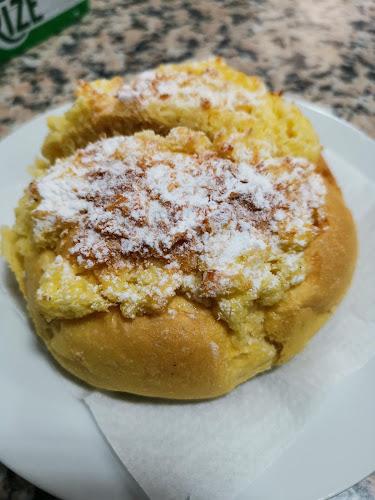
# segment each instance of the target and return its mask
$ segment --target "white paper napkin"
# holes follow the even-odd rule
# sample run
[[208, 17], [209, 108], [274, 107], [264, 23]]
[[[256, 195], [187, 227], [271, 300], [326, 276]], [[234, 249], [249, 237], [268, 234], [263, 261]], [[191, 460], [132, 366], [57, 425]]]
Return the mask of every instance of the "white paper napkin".
[[354, 280], [349, 292], [333, 316], [302, 353], [281, 367], [261, 375], [239, 387], [230, 394], [216, 400], [197, 403], [180, 403], [125, 396], [114, 396], [96, 392], [84, 398], [104, 434], [121, 460], [152, 500], [225, 500], [234, 498], [285, 450], [311, 416], [328, 389], [347, 375], [364, 365], [375, 353], [375, 318], [373, 278], [375, 274], [375, 183], [365, 177], [331, 151], [326, 149], [324, 157], [344, 190], [345, 198], [355, 217], [359, 235], [359, 259]]

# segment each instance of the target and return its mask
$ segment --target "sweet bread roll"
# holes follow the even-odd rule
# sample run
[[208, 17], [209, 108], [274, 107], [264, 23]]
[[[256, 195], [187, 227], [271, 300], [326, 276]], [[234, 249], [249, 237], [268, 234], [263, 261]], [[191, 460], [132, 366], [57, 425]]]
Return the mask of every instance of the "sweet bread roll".
[[209, 398], [223, 394], [256, 374], [285, 362], [300, 351], [332, 313], [350, 284], [356, 258], [356, 231], [339, 189], [320, 153], [320, 144], [311, 125], [294, 106], [286, 103], [280, 95], [267, 93], [259, 79], [232, 71], [220, 59], [206, 62], [164, 67], [141, 75], [127, 85], [119, 78], [80, 85], [76, 101], [64, 117], [49, 120], [51, 130], [42, 149], [46, 160], [37, 160], [33, 170], [35, 177], [18, 205], [14, 229], [3, 228], [2, 249], [16, 275], [38, 333], [60, 365], [95, 387], [150, 396], [183, 399]]

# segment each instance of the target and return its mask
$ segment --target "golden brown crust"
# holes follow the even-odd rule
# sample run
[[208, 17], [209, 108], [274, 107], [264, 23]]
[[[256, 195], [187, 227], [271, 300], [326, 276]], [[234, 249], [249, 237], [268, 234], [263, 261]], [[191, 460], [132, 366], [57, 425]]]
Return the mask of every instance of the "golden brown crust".
[[161, 314], [140, 316], [130, 320], [123, 317], [118, 306], [105, 313], [95, 313], [81, 319], [57, 320], [47, 323], [37, 306], [35, 295], [41, 273], [37, 254], [25, 260], [28, 305], [38, 333], [59, 363], [71, 372], [92, 385], [102, 388], [151, 396], [183, 399], [213, 397], [227, 392], [246, 379], [270, 366], [272, 359], [266, 357], [260, 346], [252, 349], [250, 353], [243, 356], [241, 350], [235, 348], [230, 330], [225, 324], [216, 320], [210, 311], [181, 297], [176, 297], [170, 302], [168, 310]]
[[346, 292], [350, 284], [354, 270], [357, 257], [357, 244], [356, 229], [351, 213], [345, 204], [341, 191], [322, 156], [318, 162], [318, 169], [324, 179], [327, 189], [325, 212], [328, 223], [327, 229], [322, 231], [306, 250], [305, 255], [310, 271], [305, 281], [298, 286], [289, 290], [286, 299], [268, 310], [265, 317], [265, 328], [269, 337], [274, 341], [283, 345], [278, 364], [282, 364], [302, 350], [308, 341], [327, 320]]
[[326, 213], [328, 224], [327, 230], [322, 230], [306, 251], [306, 260], [311, 269], [305, 281], [287, 292], [286, 299], [274, 306], [263, 307], [264, 319], [264, 331], [271, 347], [267, 350], [262, 343], [242, 344], [236, 341], [235, 336], [223, 322], [217, 321], [211, 311], [182, 297], [176, 297], [170, 302], [168, 310], [160, 314], [139, 316], [132, 320], [123, 318], [118, 307], [112, 307], [108, 313], [95, 313], [80, 319], [46, 321], [40, 312], [35, 298], [41, 272], [38, 254], [25, 258], [26, 292], [30, 311], [38, 332], [55, 358], [68, 370], [92, 385], [111, 390], [130, 392], [150, 396], [183, 399], [207, 398], [226, 393], [242, 382], [275, 364], [281, 364], [303, 349], [307, 342], [328, 318], [347, 290], [353, 273], [357, 254], [355, 226], [351, 215], [344, 203], [341, 192], [322, 157], [318, 163], [327, 188]]

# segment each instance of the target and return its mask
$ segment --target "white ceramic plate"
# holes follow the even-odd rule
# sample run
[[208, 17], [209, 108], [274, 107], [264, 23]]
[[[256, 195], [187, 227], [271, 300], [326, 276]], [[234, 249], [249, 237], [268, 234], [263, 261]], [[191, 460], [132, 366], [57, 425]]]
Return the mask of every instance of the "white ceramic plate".
[[[2, 261], [0, 267], [0, 307], [1, 329], [0, 368], [0, 461], [33, 483], [58, 497], [70, 500], [137, 499], [147, 498], [135, 481], [118, 460], [97, 427], [87, 407], [73, 396], [74, 382], [56, 366], [35, 336], [26, 314], [24, 301], [6, 264]], [[351, 486], [375, 470], [375, 398], [374, 394], [375, 362], [375, 357], [366, 366], [346, 379], [330, 393], [325, 402], [290, 448], [241, 495], [240, 499], [316, 500], [329, 497]], [[45, 119], [48, 114], [62, 114], [67, 107], [63, 106], [31, 121], [0, 142], [0, 164], [2, 184], [0, 188], [0, 224], [13, 224], [13, 208], [30, 178], [25, 169], [38, 153], [47, 130]], [[375, 179], [375, 142], [350, 125], [333, 117], [329, 112], [310, 104], [299, 102], [299, 106], [312, 122], [322, 141], [323, 145], [359, 169], [370, 178]]]

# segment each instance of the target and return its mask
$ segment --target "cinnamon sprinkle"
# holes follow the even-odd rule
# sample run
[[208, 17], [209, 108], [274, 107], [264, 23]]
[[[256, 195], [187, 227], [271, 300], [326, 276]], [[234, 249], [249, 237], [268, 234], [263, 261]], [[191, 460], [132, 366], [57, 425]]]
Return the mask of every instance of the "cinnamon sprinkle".
[[[277, 260], [284, 251], [302, 252], [317, 230], [313, 223], [324, 203], [325, 189], [321, 178], [307, 160], [292, 158], [269, 159], [253, 164], [227, 157], [232, 147], [225, 146], [226, 157], [222, 156], [222, 145], [210, 143], [204, 135], [206, 147], [198, 153], [184, 153], [173, 148], [177, 138], [191, 134], [191, 142], [202, 140], [202, 134], [182, 128], [174, 129], [167, 138], [158, 137], [152, 132], [143, 132], [130, 137], [116, 137], [102, 140], [79, 151], [71, 158], [60, 160], [44, 176], [33, 183], [33, 192], [37, 190], [40, 201], [33, 213], [35, 241], [45, 241], [52, 232], [60, 234], [61, 244], [70, 240], [69, 253], [81, 269], [88, 269], [134, 259], [163, 261], [177, 272], [206, 272], [200, 285], [200, 296], [213, 297], [231, 287], [230, 276], [249, 268], [248, 261], [240, 263], [241, 256], [263, 254], [262, 259]], [[262, 280], [262, 266], [256, 264], [248, 271], [254, 284]], [[291, 268], [296, 265], [292, 257], [290, 261]]]

